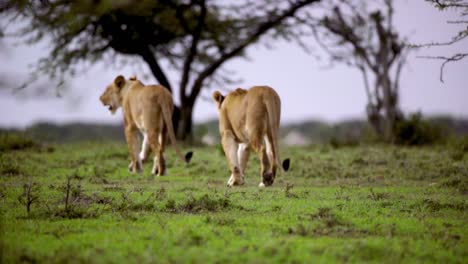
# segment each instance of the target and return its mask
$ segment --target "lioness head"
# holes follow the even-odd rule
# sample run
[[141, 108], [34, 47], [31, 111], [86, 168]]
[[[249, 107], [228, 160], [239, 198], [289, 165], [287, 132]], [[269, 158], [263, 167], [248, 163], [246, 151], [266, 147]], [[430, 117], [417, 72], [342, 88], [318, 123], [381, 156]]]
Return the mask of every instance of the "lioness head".
[[122, 75], [118, 75], [115, 79], [110, 85], [108, 85], [106, 89], [102, 95], [100, 96], [100, 100], [104, 106], [108, 107], [109, 110], [113, 115], [121, 105], [121, 92], [126, 83], [125, 79]]

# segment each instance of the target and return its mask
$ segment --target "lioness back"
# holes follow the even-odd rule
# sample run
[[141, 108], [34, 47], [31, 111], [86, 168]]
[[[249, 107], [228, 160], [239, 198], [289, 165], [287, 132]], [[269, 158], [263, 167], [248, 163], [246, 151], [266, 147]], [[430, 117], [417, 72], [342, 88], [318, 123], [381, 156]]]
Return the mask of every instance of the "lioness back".
[[160, 85], [149, 85], [145, 86], [135, 85], [130, 90], [128, 96], [123, 100], [127, 99], [128, 103], [132, 106], [136, 106], [143, 109], [149, 109], [154, 108], [155, 104], [160, 104], [161, 106], [162, 102], [170, 104], [173, 108], [173, 101], [171, 93], [167, 89]]
[[[247, 113], [251, 113], [251, 122], [255, 122], [258, 118], [262, 118], [266, 123], [269, 116], [265, 116], [262, 112], [266, 112], [271, 115], [274, 119], [273, 125], [277, 129], [279, 128], [281, 108], [281, 103], [279, 95], [277, 94], [275, 90], [268, 86], [253, 86], [248, 92], [246, 98], [247, 109]], [[252, 124], [247, 124], [247, 126], [254, 126], [254, 124], [250, 123]], [[267, 125], [265, 122], [265, 130]], [[273, 113], [268, 113], [271, 111]]]
[[273, 105], [274, 127], [278, 129], [280, 120], [281, 103], [278, 95], [275, 90], [268, 86], [255, 86], [250, 89], [246, 90], [239, 88], [227, 95], [223, 102], [222, 106], [220, 110], [225, 117], [223, 121], [229, 123], [224, 125], [231, 128], [236, 136], [242, 141], [249, 141], [248, 129], [255, 128], [255, 131], [262, 134], [266, 133], [268, 126], [267, 108], [267, 104], [271, 104]]

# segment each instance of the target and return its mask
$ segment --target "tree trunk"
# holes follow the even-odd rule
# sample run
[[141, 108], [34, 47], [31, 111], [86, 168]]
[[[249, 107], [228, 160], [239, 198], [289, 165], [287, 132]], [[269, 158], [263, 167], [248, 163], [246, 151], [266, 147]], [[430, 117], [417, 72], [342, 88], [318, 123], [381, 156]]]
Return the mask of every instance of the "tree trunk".
[[172, 121], [174, 132], [176, 134], [176, 138], [177, 137], [179, 129], [179, 124], [181, 113], [180, 108], [178, 106], [174, 105], [174, 108], [172, 117]]
[[380, 112], [380, 108], [378, 106], [371, 103], [368, 103], [366, 109], [368, 121], [374, 131], [379, 137], [383, 137], [383, 125], [382, 116]]
[[398, 107], [398, 96], [397, 91], [394, 91], [391, 89], [392, 85], [391, 80], [387, 73], [382, 76], [382, 86], [384, 98], [383, 97], [384, 114], [385, 116], [384, 121], [384, 139], [389, 142], [393, 142], [395, 134], [396, 124], [400, 116], [400, 113]]
[[385, 116], [384, 131], [384, 136], [385, 140], [390, 142], [391, 141], [393, 137], [394, 125], [395, 121], [394, 114], [394, 105], [392, 105], [391, 100], [391, 96], [390, 81], [387, 74], [385, 72], [382, 77], [382, 86], [384, 98], [383, 99], [384, 112]]
[[[166, 76], [163, 70], [160, 66], [157, 60], [154, 55], [150, 50], [148, 46], [147, 48], [140, 51], [140, 55], [143, 59], [148, 65], [153, 75], [162, 86], [163, 86], [172, 93], [172, 88], [169, 81]], [[172, 121], [174, 130], [176, 135], [180, 135], [178, 131], [181, 112], [180, 108], [176, 105], [174, 105], [174, 109], [172, 117]]]
[[179, 121], [178, 126], [177, 136], [179, 140], [187, 140], [191, 141], [192, 140], [193, 112], [193, 104], [191, 103], [187, 103], [189, 104], [185, 104], [180, 107], [180, 117]]

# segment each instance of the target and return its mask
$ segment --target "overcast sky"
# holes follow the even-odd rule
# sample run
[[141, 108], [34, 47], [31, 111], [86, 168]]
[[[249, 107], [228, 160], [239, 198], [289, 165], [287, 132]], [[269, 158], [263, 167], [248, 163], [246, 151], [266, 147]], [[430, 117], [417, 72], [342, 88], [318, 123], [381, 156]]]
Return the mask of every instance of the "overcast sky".
[[[243, 81], [238, 86], [246, 88], [255, 85], [266, 84], [276, 89], [282, 99], [282, 121], [289, 123], [314, 118], [333, 122], [350, 118], [363, 118], [366, 101], [361, 75], [357, 70], [343, 66], [337, 66], [331, 69], [324, 69], [327, 61], [318, 61], [293, 44], [277, 43], [272, 51], [257, 45], [248, 49], [250, 60], [236, 59], [227, 63], [227, 69], [234, 71]], [[62, 98], [50, 97], [35, 98], [12, 95], [11, 91], [0, 89], [0, 127], [23, 127], [38, 121], [50, 121], [60, 123], [78, 121], [117, 123], [122, 122], [120, 113], [113, 116], [98, 101], [99, 96], [116, 75], [123, 74], [127, 77], [132, 74], [139, 74], [138, 67], [117, 68], [98, 64], [78, 78], [71, 80], [72, 90]], [[451, 55], [457, 52], [468, 52], [467, 41], [449, 47], [425, 49], [411, 54], [401, 79], [401, 106], [404, 112], [420, 111], [427, 115], [440, 114], [450, 114], [456, 117], [468, 117], [468, 59], [447, 65], [444, 76], [445, 84], [439, 81], [440, 62], [416, 58], [417, 55]], [[458, 13], [451, 11], [440, 12], [422, 0], [397, 0], [396, 5], [395, 25], [403, 36], [407, 37], [414, 43], [450, 40], [464, 25], [450, 25], [445, 22], [458, 18]], [[47, 43], [33, 46], [20, 45], [17, 41], [4, 41], [0, 59], [0, 73], [4, 75], [27, 76], [29, 69], [27, 65], [47, 53]], [[209, 99], [211, 91], [206, 91], [196, 104], [194, 116], [196, 122], [217, 118], [216, 108]], [[157, 83], [150, 76], [144, 83]], [[224, 89], [233, 89], [237, 87], [224, 87]], [[170, 73], [171, 77], [177, 76]]]

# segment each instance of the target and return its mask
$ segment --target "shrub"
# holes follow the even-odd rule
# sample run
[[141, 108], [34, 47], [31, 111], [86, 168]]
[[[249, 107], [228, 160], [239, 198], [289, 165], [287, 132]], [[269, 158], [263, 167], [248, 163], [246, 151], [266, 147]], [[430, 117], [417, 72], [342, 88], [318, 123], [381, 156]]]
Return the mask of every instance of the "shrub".
[[460, 136], [458, 137], [453, 137], [448, 143], [448, 144], [450, 151], [450, 157], [455, 161], [462, 161], [466, 153], [468, 153], [468, 136]]
[[19, 196], [18, 197], [18, 201], [23, 205], [26, 207], [27, 213], [29, 216], [31, 209], [31, 205], [37, 201], [39, 197], [38, 194], [38, 188], [39, 190], [38, 184], [33, 182], [31, 177], [29, 181], [29, 182], [24, 184], [23, 187], [23, 193]]
[[0, 133], [0, 151], [16, 150], [32, 148], [37, 147], [40, 145], [34, 141], [30, 138], [22, 134], [18, 133]]
[[433, 124], [423, 119], [420, 113], [412, 114], [409, 117], [397, 122], [395, 127], [394, 142], [395, 144], [404, 145], [408, 145], [412, 146], [417, 145], [424, 145], [433, 144], [441, 141], [444, 135], [442, 127]]
[[0, 174], [6, 176], [14, 176], [23, 174], [24, 171], [17, 160], [9, 158], [2, 158], [4, 159], [0, 159]]

